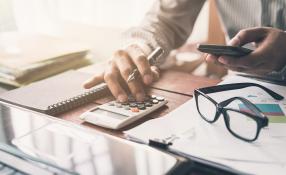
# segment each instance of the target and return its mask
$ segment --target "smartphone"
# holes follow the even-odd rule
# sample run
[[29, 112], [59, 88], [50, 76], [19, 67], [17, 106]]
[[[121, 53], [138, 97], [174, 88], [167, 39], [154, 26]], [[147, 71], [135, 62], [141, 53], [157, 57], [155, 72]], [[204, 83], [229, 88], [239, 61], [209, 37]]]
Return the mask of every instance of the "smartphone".
[[219, 56], [223, 55], [228, 56], [235, 57], [239, 57], [244, 56], [251, 53], [253, 50], [247, 48], [235, 46], [218, 45], [210, 44], [198, 44], [197, 49], [202, 52], [211, 54]]

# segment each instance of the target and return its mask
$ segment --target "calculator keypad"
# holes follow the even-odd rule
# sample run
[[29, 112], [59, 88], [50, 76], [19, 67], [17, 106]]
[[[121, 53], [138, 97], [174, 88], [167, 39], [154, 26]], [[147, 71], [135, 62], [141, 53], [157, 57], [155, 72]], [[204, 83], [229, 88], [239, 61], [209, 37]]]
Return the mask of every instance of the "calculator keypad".
[[[97, 107], [86, 112], [80, 116], [81, 118], [82, 119], [90, 123], [101, 126], [114, 129], [118, 129], [135, 121], [158, 109], [167, 103], [167, 101], [164, 97], [153, 95], [150, 96], [146, 97], [143, 102], [142, 100], [141, 102], [135, 100], [135, 98], [131, 97], [127, 98], [130, 100], [127, 102], [122, 103], [115, 101], [114, 101], [98, 106]], [[100, 112], [94, 113], [97, 109], [105, 111], [104, 113]]]
[[158, 104], [160, 102], [165, 100], [165, 98], [161, 96], [151, 95], [146, 97], [143, 102], [136, 101], [134, 97], [130, 96], [128, 98], [128, 102], [122, 102], [124, 103], [116, 102], [114, 101], [109, 103], [109, 106], [113, 106], [117, 108], [123, 108], [132, 112], [138, 112], [142, 110], [146, 110], [148, 108], [153, 106], [154, 105]]

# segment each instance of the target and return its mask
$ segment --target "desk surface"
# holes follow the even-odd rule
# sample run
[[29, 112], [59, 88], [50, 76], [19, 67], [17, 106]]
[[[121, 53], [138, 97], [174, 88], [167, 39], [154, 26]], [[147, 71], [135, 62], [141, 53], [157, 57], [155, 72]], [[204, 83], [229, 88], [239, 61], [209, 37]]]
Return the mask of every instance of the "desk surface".
[[101, 98], [94, 101], [93, 102], [80, 107], [65, 113], [58, 116], [59, 117], [66, 120], [89, 127], [93, 128], [100, 131], [117, 136], [121, 137], [123, 136], [122, 131], [129, 129], [142, 123], [150, 119], [160, 117], [170, 112], [188, 100], [192, 98], [194, 88], [204, 87], [214, 85], [221, 81], [217, 79], [211, 79], [203, 77], [194, 76], [188, 73], [181, 72], [170, 70], [162, 72], [160, 80], [154, 84], [148, 89], [148, 93], [158, 95], [164, 96], [168, 100], [168, 104], [162, 108], [150, 114], [146, 117], [142, 119], [127, 127], [126, 127], [119, 131], [115, 131], [110, 129], [107, 129], [86, 123], [79, 119], [80, 114], [81, 114], [87, 110], [96, 106], [110, 101], [115, 99], [111, 95], [106, 97]]

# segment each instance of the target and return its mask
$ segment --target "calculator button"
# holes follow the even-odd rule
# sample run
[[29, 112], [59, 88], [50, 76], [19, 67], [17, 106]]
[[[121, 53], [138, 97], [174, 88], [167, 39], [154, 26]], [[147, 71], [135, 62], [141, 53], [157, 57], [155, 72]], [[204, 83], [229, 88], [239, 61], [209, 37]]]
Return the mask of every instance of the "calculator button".
[[151, 99], [156, 99], [156, 96], [155, 95], [151, 95]]
[[165, 99], [165, 98], [161, 96], [157, 96], [156, 99], [159, 101], [164, 101]]
[[138, 102], [140, 101], [136, 102], [137, 105], [141, 105], [145, 103], [143, 102]]
[[145, 106], [148, 107], [152, 107], [152, 103], [150, 102], [145, 102]]
[[129, 103], [129, 107], [133, 108], [137, 107], [137, 104], [135, 103]]
[[139, 112], [139, 109], [136, 107], [130, 109], [132, 110], [130, 111], [135, 112]]
[[147, 109], [146, 108], [144, 104], [140, 104], [139, 106], [138, 104], [138, 109], [143, 110]]
[[152, 101], [153, 104], [158, 104], [159, 102], [159, 101], [155, 99], [153, 100]]

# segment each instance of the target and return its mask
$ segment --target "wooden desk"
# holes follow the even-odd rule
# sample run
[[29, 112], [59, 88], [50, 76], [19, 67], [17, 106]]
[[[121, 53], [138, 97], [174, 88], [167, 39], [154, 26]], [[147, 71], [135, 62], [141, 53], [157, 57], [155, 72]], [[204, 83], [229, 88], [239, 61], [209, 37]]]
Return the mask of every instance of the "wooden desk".
[[138, 121], [130, 126], [126, 127], [119, 131], [115, 131], [110, 129], [107, 129], [90, 124], [83, 121], [79, 119], [80, 114], [81, 114], [87, 110], [96, 106], [110, 101], [115, 99], [111, 95], [98, 99], [93, 102], [80, 107], [58, 116], [59, 117], [66, 120], [89, 127], [93, 128], [97, 130], [117, 136], [121, 137], [123, 136], [122, 131], [129, 129], [146, 121], [150, 119], [160, 117], [170, 112], [188, 100], [192, 98], [194, 88], [204, 87], [214, 85], [221, 81], [217, 79], [212, 79], [190, 75], [191, 74], [175, 71], [163, 71], [160, 80], [151, 86], [147, 93], [164, 96], [168, 100], [168, 104], [162, 108], [150, 114], [146, 117]]

